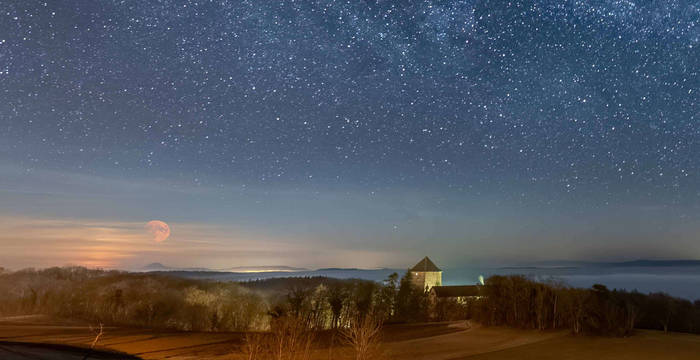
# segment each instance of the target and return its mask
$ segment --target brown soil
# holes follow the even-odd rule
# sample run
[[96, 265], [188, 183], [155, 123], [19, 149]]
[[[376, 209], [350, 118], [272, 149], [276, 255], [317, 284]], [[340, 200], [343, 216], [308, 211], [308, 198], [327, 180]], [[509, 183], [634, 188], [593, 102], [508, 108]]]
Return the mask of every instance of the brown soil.
[[[608, 359], [700, 359], [700, 336], [684, 334], [666, 334], [654, 331], [639, 331], [637, 335], [625, 338], [612, 338], [573, 336], [565, 332], [550, 332], [528, 331], [505, 328], [488, 328], [462, 322], [440, 323], [385, 326], [382, 351], [387, 359], [459, 360], [537, 359], [601, 360]], [[99, 348], [114, 350], [135, 355], [145, 359], [240, 359], [240, 349], [245, 337], [243, 333], [205, 333], [165, 331], [108, 327], [99, 343]], [[41, 317], [0, 319], [0, 341], [61, 344], [87, 346], [93, 339], [87, 325], [78, 323], [60, 324]], [[335, 345], [331, 347], [330, 333], [326, 332], [318, 335], [319, 348], [316, 352], [314, 359], [349, 359], [349, 349]]]
[[675, 333], [665, 334], [659, 331], [638, 331], [634, 336], [623, 338], [591, 337], [569, 335], [546, 340], [531, 344], [510, 348], [504, 350], [459, 358], [454, 360], [499, 360], [503, 359], [572, 360], [584, 359], [603, 360], [627, 360], [654, 359], [695, 360], [700, 359], [700, 336], [696, 335]]

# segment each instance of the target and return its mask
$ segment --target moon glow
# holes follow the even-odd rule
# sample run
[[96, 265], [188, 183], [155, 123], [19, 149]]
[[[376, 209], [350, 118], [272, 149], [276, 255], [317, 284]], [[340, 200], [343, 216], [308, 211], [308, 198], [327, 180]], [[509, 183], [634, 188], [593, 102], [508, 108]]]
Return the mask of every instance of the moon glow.
[[148, 232], [152, 237], [153, 241], [160, 243], [164, 241], [169, 237], [170, 233], [170, 228], [168, 224], [162, 221], [158, 220], [152, 220], [147, 223], [145, 227]]

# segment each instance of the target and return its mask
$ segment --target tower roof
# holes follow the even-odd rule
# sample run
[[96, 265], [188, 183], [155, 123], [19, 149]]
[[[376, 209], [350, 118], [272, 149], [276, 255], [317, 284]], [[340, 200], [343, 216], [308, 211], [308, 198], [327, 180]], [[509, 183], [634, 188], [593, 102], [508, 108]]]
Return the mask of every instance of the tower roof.
[[412, 268], [411, 267], [410, 271], [419, 272], [437, 272], [442, 271], [426, 256], [420, 261]]

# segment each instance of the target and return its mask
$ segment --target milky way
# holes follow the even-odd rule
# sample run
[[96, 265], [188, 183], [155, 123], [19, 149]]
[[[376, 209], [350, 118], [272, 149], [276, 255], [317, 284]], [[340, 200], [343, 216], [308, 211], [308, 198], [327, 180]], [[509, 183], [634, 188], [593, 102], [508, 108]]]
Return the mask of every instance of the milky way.
[[370, 194], [406, 189], [433, 191], [446, 199], [463, 196], [488, 196], [489, 200], [569, 208], [602, 206], [617, 203], [696, 208], [700, 197], [700, 131], [698, 97], [700, 90], [700, 6], [694, 1], [324, 1], [4, 1], [0, 7], [0, 160], [26, 170], [48, 169], [123, 177], [168, 177], [187, 184], [217, 188], [252, 186], [268, 189], [348, 189]]

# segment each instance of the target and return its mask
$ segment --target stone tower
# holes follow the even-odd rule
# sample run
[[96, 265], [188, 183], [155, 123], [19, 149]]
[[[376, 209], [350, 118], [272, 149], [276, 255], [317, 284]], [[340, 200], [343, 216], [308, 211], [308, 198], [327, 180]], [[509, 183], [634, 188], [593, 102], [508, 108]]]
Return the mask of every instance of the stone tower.
[[442, 286], [442, 271], [426, 256], [413, 267], [410, 270], [412, 278], [411, 279], [413, 284], [420, 289], [428, 291], [434, 286]]

